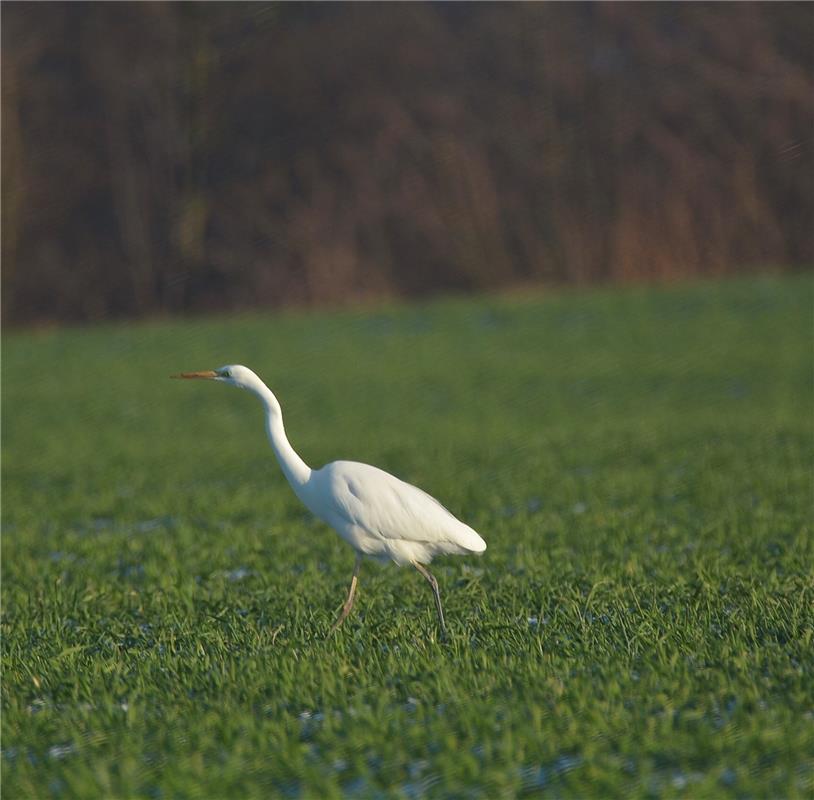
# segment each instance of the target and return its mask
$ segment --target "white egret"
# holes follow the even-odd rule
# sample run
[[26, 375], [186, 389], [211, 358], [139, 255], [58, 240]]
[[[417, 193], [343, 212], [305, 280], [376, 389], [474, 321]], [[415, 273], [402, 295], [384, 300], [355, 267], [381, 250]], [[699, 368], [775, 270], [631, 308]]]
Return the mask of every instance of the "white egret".
[[438, 583], [426, 566], [436, 555], [482, 553], [487, 545], [477, 532], [459, 520], [430, 495], [382, 470], [366, 464], [348, 461], [335, 461], [313, 471], [294, 450], [285, 433], [280, 405], [273, 393], [254, 372], [242, 365], [228, 365], [215, 370], [183, 373], [172, 377], [215, 380], [248, 390], [260, 399], [266, 411], [266, 430], [273, 450], [287, 479], [297, 496], [312, 513], [333, 528], [355, 550], [356, 558], [347, 598], [331, 632], [346, 619], [353, 605], [362, 558], [366, 556], [385, 561], [389, 559], [400, 565], [411, 564], [429, 583], [433, 591], [441, 630], [445, 634], [446, 630]]

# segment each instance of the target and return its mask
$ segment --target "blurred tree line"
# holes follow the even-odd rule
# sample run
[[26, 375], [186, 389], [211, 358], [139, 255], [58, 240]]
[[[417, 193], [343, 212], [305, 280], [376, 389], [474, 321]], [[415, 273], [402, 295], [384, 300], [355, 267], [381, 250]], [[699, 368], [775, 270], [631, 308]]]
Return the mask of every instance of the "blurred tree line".
[[3, 3], [2, 8], [2, 220], [3, 308], [5, 321], [77, 320], [191, 309], [228, 309], [259, 305], [320, 304], [363, 298], [551, 282], [617, 281], [811, 265], [812, 261], [812, 170], [814, 5], [804, 4], [451, 3], [447, 4], [73, 3]]

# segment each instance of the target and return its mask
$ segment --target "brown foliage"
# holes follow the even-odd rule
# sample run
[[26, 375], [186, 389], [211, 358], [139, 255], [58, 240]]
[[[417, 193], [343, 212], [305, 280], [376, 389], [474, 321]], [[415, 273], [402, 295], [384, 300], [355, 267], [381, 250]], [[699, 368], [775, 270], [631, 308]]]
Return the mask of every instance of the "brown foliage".
[[11, 3], [2, 5], [3, 111], [3, 306], [6, 321], [89, 319], [177, 310], [339, 302], [373, 296], [481, 289], [533, 282], [580, 282], [666, 278], [812, 263], [813, 12], [807, 4], [465, 4]]

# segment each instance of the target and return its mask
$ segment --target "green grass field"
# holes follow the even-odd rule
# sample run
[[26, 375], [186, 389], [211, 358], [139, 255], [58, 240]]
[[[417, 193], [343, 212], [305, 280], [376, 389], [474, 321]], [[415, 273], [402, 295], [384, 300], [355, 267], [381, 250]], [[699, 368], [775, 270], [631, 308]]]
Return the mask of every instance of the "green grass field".
[[[814, 792], [814, 634], [812, 280], [797, 276], [653, 289], [600, 290], [543, 297], [443, 301], [367, 312], [238, 317], [5, 334], [3, 345], [2, 789], [7, 798], [520, 797], [811, 797]], [[490, 546], [483, 557], [436, 560], [451, 639], [440, 642], [430, 590], [416, 571], [365, 563], [355, 612], [334, 639], [325, 635], [346, 593], [354, 554], [332, 531], [309, 518], [285, 483], [265, 439], [261, 409], [253, 397], [220, 385], [169, 381], [169, 373], [245, 362], [267, 380], [283, 404], [290, 440], [312, 467], [340, 457], [371, 462], [421, 486], [480, 531]]]

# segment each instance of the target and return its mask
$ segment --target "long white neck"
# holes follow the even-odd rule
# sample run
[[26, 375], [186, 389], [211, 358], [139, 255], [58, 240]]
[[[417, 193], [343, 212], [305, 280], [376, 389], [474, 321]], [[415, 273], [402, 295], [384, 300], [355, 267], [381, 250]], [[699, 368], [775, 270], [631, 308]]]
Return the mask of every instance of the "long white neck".
[[248, 387], [255, 395], [259, 397], [264, 406], [266, 414], [266, 430], [273, 450], [288, 481], [299, 496], [311, 477], [312, 470], [296, 452], [288, 441], [284, 428], [281, 407], [273, 393], [259, 378], [256, 385]]

